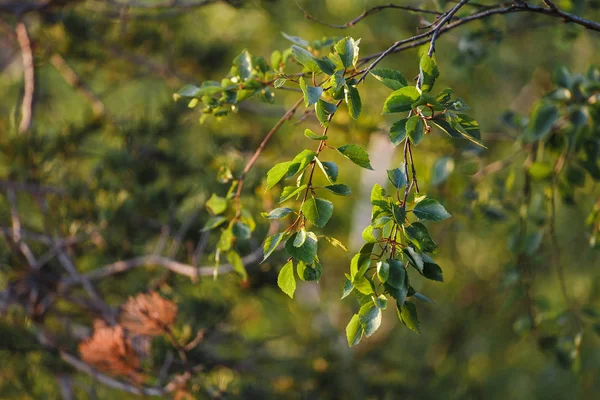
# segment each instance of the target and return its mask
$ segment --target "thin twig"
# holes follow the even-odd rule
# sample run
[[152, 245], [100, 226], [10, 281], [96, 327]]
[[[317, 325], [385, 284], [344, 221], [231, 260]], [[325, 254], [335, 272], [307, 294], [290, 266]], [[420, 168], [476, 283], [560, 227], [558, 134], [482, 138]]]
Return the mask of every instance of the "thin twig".
[[55, 53], [50, 58], [50, 62], [57, 70], [69, 85], [81, 93], [91, 106], [95, 116], [100, 117], [104, 115], [105, 111], [105, 107], [102, 101], [82, 80], [59, 53]]
[[242, 192], [245, 177], [259, 157], [271, 138], [285, 122], [291, 119], [297, 109], [303, 101], [303, 96], [296, 101], [296, 102], [284, 115], [266, 135], [238, 178], [237, 183], [237, 189], [234, 198], [236, 199], [238, 206], [238, 217], [241, 211], [241, 206], [240, 199]]
[[23, 133], [29, 129], [32, 120], [34, 88], [35, 84], [33, 57], [30, 40], [25, 23], [21, 21], [17, 24], [15, 29], [17, 40], [21, 50], [24, 74], [24, 91], [21, 108], [21, 120], [19, 126], [19, 133]]
[[430, 46], [428, 53], [429, 58], [430, 56], [431, 58], [435, 50], [435, 41], [439, 34], [440, 30], [447, 22], [451, 20], [454, 15], [461, 7], [470, 0], [461, 0], [460, 2], [445, 14], [437, 24], [433, 31], [433, 34], [431, 39]]
[[365, 10], [355, 18], [350, 21], [340, 25], [336, 24], [330, 24], [321, 20], [320, 20], [313, 16], [296, 1], [297, 6], [304, 12], [305, 18], [312, 20], [320, 24], [336, 29], [343, 29], [354, 26], [369, 15], [388, 9], [396, 9], [418, 13], [441, 15], [442, 13], [435, 11], [423, 9], [417, 7], [396, 5], [392, 4], [376, 6]]
[[27, 244], [22, 240], [21, 229], [21, 223], [18, 211], [17, 204], [16, 196], [14, 190], [8, 188], [7, 193], [7, 198], [9, 202], [10, 206], [11, 219], [12, 223], [12, 237], [13, 241], [23, 255], [26, 259], [30, 266], [30, 267], [34, 268], [37, 262], [33, 253]]

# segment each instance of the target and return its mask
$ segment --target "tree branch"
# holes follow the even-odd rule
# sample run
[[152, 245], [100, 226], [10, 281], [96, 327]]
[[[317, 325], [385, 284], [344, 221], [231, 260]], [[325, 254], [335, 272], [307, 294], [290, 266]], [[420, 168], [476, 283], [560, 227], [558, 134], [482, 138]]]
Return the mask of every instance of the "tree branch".
[[18, 43], [20, 47], [22, 56], [24, 73], [24, 91], [21, 108], [21, 121], [19, 127], [19, 133], [23, 133], [29, 129], [31, 123], [32, 117], [33, 100], [35, 83], [33, 57], [31, 46], [31, 44], [25, 23], [21, 21], [17, 25], [15, 29]]
[[436, 25], [433, 32], [428, 53], [429, 58], [430, 56], [431, 58], [435, 50], [435, 41], [439, 34], [440, 30], [458, 11], [461, 7], [470, 0], [461, 0], [459, 3], [446, 13]]

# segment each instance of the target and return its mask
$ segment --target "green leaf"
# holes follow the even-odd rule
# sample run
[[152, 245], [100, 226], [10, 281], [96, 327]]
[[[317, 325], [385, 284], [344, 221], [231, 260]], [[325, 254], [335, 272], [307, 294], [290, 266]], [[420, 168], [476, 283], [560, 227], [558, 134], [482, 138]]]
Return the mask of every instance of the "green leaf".
[[[370, 253], [359, 253], [352, 258], [350, 268], [352, 281], [354, 282], [362, 277], [371, 264]], [[374, 243], [367, 243], [372, 249]]]
[[283, 190], [280, 197], [279, 203], [282, 203], [290, 199], [306, 189], [307, 186], [308, 185], [304, 184], [298, 187], [294, 186], [286, 186]]
[[424, 124], [420, 116], [416, 115], [409, 118], [406, 123], [406, 132], [411, 141], [414, 145], [418, 145], [422, 139], [424, 135], [425, 130], [424, 128]]
[[402, 88], [391, 93], [387, 98], [384, 103], [383, 110], [383, 114], [402, 112], [410, 111], [412, 108], [412, 104], [420, 98], [420, 94], [418, 90], [415, 86], [406, 86]]
[[322, 274], [322, 267], [320, 263], [319, 264], [316, 258], [312, 264], [307, 264], [301, 261], [298, 262], [298, 274], [302, 280], [310, 282], [311, 281], [318, 281]]
[[420, 333], [419, 321], [417, 311], [415, 305], [409, 301], [406, 301], [403, 306], [397, 305], [398, 315], [400, 319], [409, 329], [418, 334]]
[[273, 84], [274, 86], [274, 88], [280, 88], [284, 86], [287, 81], [288, 80], [283, 78], [279, 78], [275, 80]]
[[406, 135], [406, 124], [408, 120], [407, 118], [395, 122], [390, 129], [390, 139], [392, 143], [396, 146], [401, 143], [405, 139]]
[[352, 347], [358, 344], [362, 338], [363, 333], [364, 331], [359, 319], [359, 315], [355, 314], [351, 319], [346, 328], [346, 334], [349, 346]]
[[316, 152], [306, 149], [295, 156], [295, 157], [292, 161], [292, 165], [298, 162], [299, 166], [295, 170], [290, 167], [288, 172], [287, 179], [299, 172], [301, 172], [316, 158], [317, 154]]
[[267, 172], [267, 182], [266, 189], [268, 190], [272, 188], [287, 175], [291, 165], [294, 164], [290, 161], [286, 161], [288, 162], [284, 162], [276, 164]]
[[353, 119], [357, 119], [361, 112], [362, 108], [362, 104], [360, 96], [358, 90], [355, 86], [349, 85], [344, 88], [345, 99], [348, 109], [350, 115]]
[[553, 170], [553, 166], [548, 163], [542, 162], [535, 162], [531, 164], [528, 170], [529, 175], [536, 180], [541, 180], [546, 179], [552, 176]]
[[304, 133], [304, 136], [310, 139], [315, 140], [326, 140], [329, 138], [325, 135], [318, 135], [309, 129], [306, 129]]
[[317, 118], [323, 127], [327, 127], [329, 124], [329, 117], [338, 109], [335, 105], [324, 101], [319, 99], [315, 105], [315, 110]]
[[209, 218], [207, 222], [203, 228], [202, 231], [208, 231], [213, 229], [219, 226], [224, 223], [227, 219], [226, 217], [222, 216], [216, 216]]
[[303, 205], [301, 210], [306, 218], [317, 227], [324, 227], [327, 223], [331, 217], [333, 213], [333, 205], [330, 201], [323, 199], [310, 197]]
[[283, 32], [281, 32], [282, 36], [293, 43], [299, 46], [304, 47], [308, 47], [311, 43], [297, 36], [295, 36], [289, 35]]
[[384, 261], [379, 261], [377, 264], [377, 274], [380, 281], [384, 283], [388, 280], [389, 276], [390, 266], [388, 262]]
[[398, 289], [405, 287], [406, 277], [406, 270], [404, 265], [401, 260], [392, 259], [388, 259], [387, 263], [389, 267], [388, 272], [388, 277], [384, 282], [391, 286]]
[[344, 280], [343, 291], [341, 299], [343, 299], [349, 295], [354, 289], [354, 286], [348, 277], [347, 277], [345, 281]]
[[397, 90], [408, 85], [406, 78], [398, 71], [393, 69], [384, 68], [370, 70], [370, 73], [374, 78], [381, 82], [390, 89]]
[[466, 117], [464, 114], [459, 114], [464, 123], [469, 126], [469, 130], [465, 129], [459, 122], [459, 117], [453, 118], [447, 113], [446, 118], [449, 118], [450, 122], [440, 118], [436, 118], [429, 120], [440, 129], [449, 135], [455, 138], [464, 138], [480, 146], [485, 148], [480, 139], [479, 127], [476, 121]]
[[426, 226], [419, 222], [414, 222], [409, 226], [405, 228], [405, 232], [408, 239], [411, 243], [413, 243], [418, 250], [424, 252], [436, 253], [439, 249], [437, 245], [430, 236]]
[[334, 185], [329, 185], [324, 187], [324, 188], [333, 193], [338, 195], [345, 196], [349, 196], [351, 193], [351, 189], [347, 186], [343, 184], [332, 184]]
[[253, 68], [252, 61], [252, 57], [248, 51], [244, 49], [238, 56], [234, 59], [233, 64], [237, 69], [237, 71], [242, 80], [246, 80], [251, 76]]
[[431, 304], [435, 304], [434, 301], [433, 301], [424, 295], [420, 293], [416, 292], [414, 295], [414, 297], [420, 300]]
[[406, 209], [397, 204], [393, 203], [395, 204], [392, 204], [392, 212], [394, 219], [398, 225], [400, 225], [404, 224], [406, 217]]
[[360, 276], [362, 277], [358, 277], [352, 282], [356, 290], [361, 293], [365, 295], [370, 295], [375, 293], [374, 290], [374, 285], [373, 287], [371, 280], [364, 276]]
[[323, 92], [323, 87], [318, 87], [308, 86], [305, 81], [303, 77], [300, 77], [299, 84], [304, 96], [304, 101], [306, 108], [313, 104], [317, 103]]
[[270, 61], [270, 65], [273, 70], [279, 70], [280, 66], [280, 65], [283, 61], [281, 52], [277, 50], [276, 50], [271, 53]]
[[398, 189], [405, 186], [407, 182], [405, 174], [403, 170], [399, 168], [396, 168], [391, 170], [387, 170], [387, 173], [389, 181], [391, 182], [394, 187]]
[[338, 165], [333, 162], [321, 162], [317, 157], [316, 159], [317, 165], [318, 165], [323, 173], [326, 177], [329, 182], [333, 184], [337, 181], [338, 173]]
[[435, 62], [433, 58], [428, 56], [427, 54], [423, 54], [420, 60], [420, 71], [419, 80], [421, 85], [421, 89], [423, 93], [429, 93], [431, 90], [436, 80], [439, 76], [439, 71]]
[[440, 266], [433, 261], [427, 254], [421, 254], [424, 263], [422, 275], [428, 279], [436, 281], [443, 282], [443, 272]]
[[422, 220], [441, 221], [451, 217], [451, 216], [441, 204], [437, 200], [430, 198], [426, 198], [415, 205], [413, 212], [418, 218]]
[[228, 261], [232, 266], [234, 271], [240, 275], [242, 279], [243, 280], [247, 280], [248, 278], [247, 272], [243, 263], [242, 259], [238, 253], [234, 251], [228, 251], [227, 256]]
[[280, 289], [291, 298], [293, 298], [296, 288], [296, 282], [294, 274], [293, 262], [290, 260], [284, 265], [280, 271], [278, 276], [277, 283]]
[[455, 164], [453, 159], [449, 156], [445, 156], [437, 159], [434, 164], [432, 171], [431, 184], [435, 186], [445, 182], [454, 169]]
[[298, 231], [296, 236], [293, 242], [293, 246], [295, 247], [299, 247], [303, 245], [305, 243], [307, 235], [306, 231], [303, 229], [302, 229]]
[[293, 210], [289, 208], [288, 208], [283, 207], [272, 210], [269, 214], [263, 213], [265, 218], [270, 219], [280, 219], [288, 215], [293, 212]]
[[370, 336], [380, 327], [382, 318], [382, 314], [381, 309], [376, 306], [373, 302], [369, 302], [371, 303], [364, 304], [360, 309], [358, 314], [360, 322], [363, 328], [366, 337]]
[[302, 261], [308, 264], [312, 264], [317, 254], [318, 244], [318, 240], [315, 234], [311, 232], [307, 232], [305, 242], [299, 247], [295, 247], [293, 244], [296, 239], [297, 233], [295, 233], [287, 240], [285, 245], [285, 249], [289, 256], [293, 257], [294, 259]]
[[271, 236], [267, 237], [263, 246], [264, 254], [263, 260], [260, 262], [263, 262], [275, 251], [282, 240], [285, 236], [285, 233], [278, 233]]
[[343, 64], [344, 68], [349, 68], [355, 65], [358, 57], [358, 45], [360, 40], [356, 41], [349, 37], [345, 37], [337, 43], [334, 47]]
[[366, 169], [373, 170], [371, 166], [368, 153], [364, 150], [361, 146], [353, 144], [347, 144], [349, 145], [344, 145], [337, 148], [337, 151], [357, 165], [361, 167]]
[[321, 72], [320, 66], [317, 62], [316, 58], [310, 52], [303, 48], [295, 45], [291, 46], [292, 51], [292, 55], [296, 61], [312, 72], [316, 73]]
[[378, 240], [374, 237], [373, 233], [373, 229], [374, 229], [372, 225], [367, 225], [365, 229], [364, 229], [362, 233], [362, 237], [366, 243], [377, 243]]
[[228, 251], [230, 250], [233, 244], [234, 238], [233, 234], [231, 229], [224, 229], [221, 233], [221, 235], [217, 244], [217, 249], [218, 249], [223, 252]]
[[377, 297], [373, 299], [376, 306], [378, 308], [382, 310], [384, 310], [387, 308], [388, 300], [386, 296], [382, 294]]
[[553, 126], [559, 118], [559, 112], [555, 105], [545, 100], [539, 100], [533, 107], [529, 120], [528, 130], [526, 134], [526, 139], [530, 142], [539, 141], [548, 135], [552, 129]]
[[251, 236], [251, 229], [247, 225], [243, 223], [238, 221], [233, 224], [232, 228], [232, 232], [235, 237], [240, 240], [246, 240], [250, 238]]
[[410, 263], [419, 273], [423, 274], [424, 262], [422, 256], [422, 254], [418, 253], [413, 247], [409, 246], [401, 250], [403, 251], [403, 252], [407, 257]]
[[212, 214], [217, 215], [221, 214], [226, 211], [228, 205], [228, 201], [226, 198], [218, 196], [213, 193], [211, 197], [207, 201], [205, 204], [206, 207]]

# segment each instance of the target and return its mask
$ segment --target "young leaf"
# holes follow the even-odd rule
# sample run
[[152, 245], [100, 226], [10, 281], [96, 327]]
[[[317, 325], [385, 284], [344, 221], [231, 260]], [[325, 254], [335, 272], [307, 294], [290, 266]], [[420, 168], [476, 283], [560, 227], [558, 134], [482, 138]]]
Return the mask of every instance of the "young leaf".
[[420, 116], [416, 115], [409, 118], [406, 123], [406, 132], [411, 141], [414, 145], [418, 145], [423, 137], [425, 132], [424, 125], [423, 121]]
[[386, 261], [379, 261], [377, 264], [377, 275], [380, 281], [384, 283], [386, 282], [389, 276], [390, 266], [388, 262]]
[[309, 129], [305, 129], [304, 136], [310, 139], [315, 140], [326, 140], [329, 138], [325, 135], [318, 135]]
[[360, 96], [358, 90], [355, 86], [348, 85], [344, 88], [345, 99], [348, 109], [350, 115], [353, 119], [357, 119], [362, 109], [362, 105]]
[[343, 184], [332, 184], [334, 185], [330, 185], [323, 187], [326, 189], [335, 194], [343, 196], [349, 196], [351, 193], [351, 189], [347, 186]]
[[284, 217], [293, 212], [293, 210], [289, 208], [288, 208], [283, 207], [272, 210], [269, 214], [263, 213], [265, 218], [270, 219], [280, 219]]
[[346, 328], [346, 334], [348, 343], [350, 347], [352, 347], [358, 344], [362, 338], [362, 336], [364, 331], [359, 319], [359, 315], [355, 314], [351, 319]]
[[333, 213], [333, 205], [330, 201], [323, 199], [310, 197], [303, 205], [301, 210], [306, 218], [317, 227], [324, 227], [327, 223], [331, 217]]
[[412, 104], [420, 98], [420, 94], [418, 90], [415, 86], [406, 86], [402, 88], [391, 93], [385, 101], [383, 109], [382, 114], [410, 111], [412, 108]]
[[363, 229], [362, 236], [363, 240], [367, 243], [377, 243], [378, 240], [374, 237], [373, 233], [373, 229], [374, 229], [372, 225], [367, 225], [364, 230]]
[[337, 151], [344, 156], [349, 159], [354, 163], [359, 166], [366, 169], [373, 170], [371, 166], [368, 153], [360, 146], [353, 144], [347, 144], [349, 145], [344, 145], [337, 148]]
[[285, 249], [289, 256], [293, 257], [294, 259], [302, 261], [308, 264], [312, 264], [317, 254], [318, 244], [318, 240], [315, 234], [311, 232], [307, 232], [305, 242], [299, 247], [295, 247], [293, 244], [298, 234], [294, 233], [285, 243]]
[[435, 62], [433, 58], [428, 56], [427, 54], [423, 54], [420, 60], [420, 71], [419, 80], [421, 85], [421, 89], [423, 93], [429, 93], [439, 75], [439, 71]]
[[219, 226], [226, 221], [227, 221], [227, 218], [223, 216], [217, 216], [209, 218], [207, 222], [203, 228], [202, 231], [208, 231], [213, 229]]
[[205, 204], [206, 208], [214, 215], [218, 215], [224, 213], [228, 206], [228, 201], [226, 198], [218, 196], [213, 193], [211, 197], [207, 201]]
[[390, 139], [392, 143], [396, 146], [404, 140], [406, 136], [406, 124], [409, 119], [402, 119], [397, 121], [391, 126], [390, 131]]
[[300, 77], [299, 84], [304, 96], [304, 101], [306, 108], [313, 104], [317, 103], [323, 92], [323, 87], [318, 87], [308, 86], [305, 81], [303, 77]]
[[400, 319], [409, 329], [418, 334], [420, 333], [419, 321], [416, 308], [414, 304], [409, 301], [406, 301], [403, 306], [397, 305], [398, 315]]
[[298, 187], [294, 186], [286, 186], [283, 190], [281, 194], [279, 202], [280, 204], [290, 199], [306, 189], [307, 186], [308, 185], [304, 184]]
[[403, 252], [407, 257], [410, 262], [410, 263], [419, 273], [423, 274], [424, 262], [422, 256], [422, 254], [418, 253], [413, 247], [409, 246], [402, 250]]
[[391, 182], [394, 187], [398, 189], [406, 185], [407, 181], [406, 182], [406, 177], [403, 169], [399, 168], [396, 168], [391, 170], [387, 170], [387, 173], [389, 181]]
[[277, 281], [279, 288], [286, 294], [291, 298], [293, 298], [296, 288], [296, 283], [293, 266], [293, 262], [290, 260], [283, 266], [279, 273]]
[[379, 69], [374, 69], [370, 71], [371, 75], [390, 89], [397, 90], [408, 85], [406, 78], [398, 71], [393, 69], [385, 68], [381, 68]]
[[344, 283], [343, 287], [343, 291], [341, 299], [343, 299], [349, 295], [354, 289], [354, 286], [348, 277], [347, 277]]
[[413, 212], [418, 218], [422, 220], [441, 221], [451, 217], [451, 216], [441, 204], [437, 200], [430, 198], [426, 198], [415, 205]]
[[273, 235], [266, 238], [263, 248], [264, 252], [264, 256], [262, 261], [260, 262], [263, 262], [275, 251], [285, 235], [285, 233], [278, 233]]
[[[301, 172], [314, 160], [317, 155], [316, 152], [306, 149], [295, 156], [295, 157], [292, 161], [292, 165], [291, 165], [286, 178], [289, 178], [299, 172]], [[297, 169], [292, 169], [291, 166], [296, 163], [299, 163]]]
[[242, 260], [238, 253], [234, 251], [228, 251], [227, 256], [228, 261], [232, 266], [234, 271], [240, 275], [242, 279], [243, 280], [247, 280], [248, 276], [247, 277], [247, 272], [244, 265]]
[[267, 173], [267, 182], [266, 189], [268, 190], [272, 188], [287, 175], [288, 172], [292, 164], [293, 163], [290, 161], [275, 164]]
[[341, 40], [335, 45], [335, 49], [342, 62], [344, 68], [348, 68], [353, 66], [356, 62], [358, 57], [358, 45], [360, 40], [356, 41], [350, 37], [346, 37]]

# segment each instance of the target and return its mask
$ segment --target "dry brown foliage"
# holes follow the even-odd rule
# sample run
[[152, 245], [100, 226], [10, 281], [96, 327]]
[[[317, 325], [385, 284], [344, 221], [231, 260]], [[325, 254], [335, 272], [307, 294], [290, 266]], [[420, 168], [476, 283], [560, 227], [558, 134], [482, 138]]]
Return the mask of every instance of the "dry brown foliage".
[[79, 350], [84, 361], [99, 370], [114, 375], [126, 376], [134, 382], [140, 383], [144, 380], [144, 376], [140, 371], [140, 362], [128, 339], [125, 335], [123, 327], [119, 325], [112, 327], [103, 326], [97, 323], [93, 336], [79, 345]]
[[154, 336], [163, 334], [167, 332], [175, 321], [177, 314], [177, 305], [170, 301], [163, 298], [156, 292], [151, 292], [147, 294], [138, 294], [135, 298], [131, 296], [121, 309], [121, 324], [129, 331], [135, 334]]

